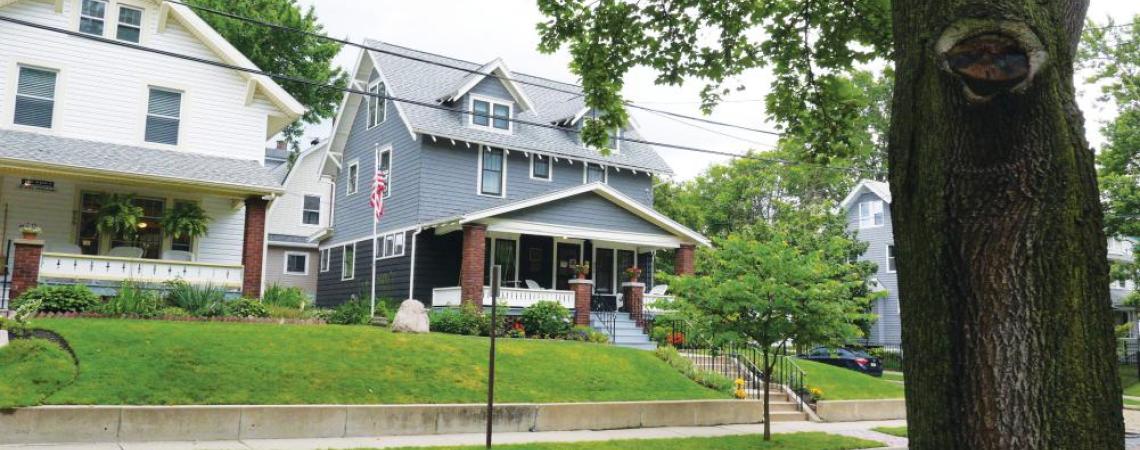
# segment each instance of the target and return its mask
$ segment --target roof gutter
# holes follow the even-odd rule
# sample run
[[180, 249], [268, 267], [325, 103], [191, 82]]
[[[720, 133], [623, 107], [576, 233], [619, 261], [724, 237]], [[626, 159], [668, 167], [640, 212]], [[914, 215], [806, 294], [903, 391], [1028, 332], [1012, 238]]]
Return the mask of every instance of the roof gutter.
[[231, 183], [213, 182], [155, 175], [149, 175], [96, 168], [64, 165], [0, 157], [0, 167], [7, 167], [17, 169], [37, 170], [68, 175], [75, 175], [121, 182], [123, 178], [160, 184], [175, 185], [209, 189], [229, 193], [272, 195], [285, 194], [284, 186], [265, 186]]

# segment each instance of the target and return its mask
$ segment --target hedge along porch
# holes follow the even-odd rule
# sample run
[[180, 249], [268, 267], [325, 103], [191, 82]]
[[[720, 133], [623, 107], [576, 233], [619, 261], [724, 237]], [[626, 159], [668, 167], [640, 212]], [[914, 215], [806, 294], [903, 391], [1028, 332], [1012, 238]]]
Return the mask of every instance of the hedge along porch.
[[[258, 162], [189, 154], [185, 161], [198, 169], [180, 168], [180, 158], [169, 158], [169, 152], [146, 149], [165, 161], [152, 161], [139, 149], [52, 137], [50, 144], [100, 146], [92, 153], [110, 160], [116, 156], [136, 159], [138, 164], [154, 163], [159, 167], [137, 167], [135, 172], [91, 171], [64, 164], [48, 164], [25, 160], [0, 160], [0, 204], [5, 208], [0, 230], [5, 238], [11, 284], [9, 299], [38, 284], [86, 284], [105, 296], [113, 293], [121, 281], [130, 280], [152, 287], [177, 278], [195, 284], [223, 287], [233, 295], [260, 296], [265, 233], [265, 209], [280, 189]], [[102, 231], [96, 226], [102, 205], [115, 193], [142, 211], [133, 236]], [[207, 217], [205, 235], [176, 237], [163, 227], [163, 218], [189, 203], [198, 206]], [[24, 237], [21, 224], [36, 224], [41, 233]], [[165, 174], [177, 170], [181, 177]]]

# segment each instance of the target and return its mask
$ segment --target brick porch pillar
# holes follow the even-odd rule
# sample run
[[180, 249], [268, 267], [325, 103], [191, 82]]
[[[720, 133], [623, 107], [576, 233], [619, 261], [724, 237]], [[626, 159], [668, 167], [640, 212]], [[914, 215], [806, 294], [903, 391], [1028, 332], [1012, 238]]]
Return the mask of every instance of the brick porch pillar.
[[572, 290], [575, 294], [575, 308], [574, 325], [590, 326], [590, 311], [593, 280], [585, 279], [573, 279], [568, 281]]
[[249, 298], [260, 298], [261, 294], [265, 245], [265, 230], [267, 209], [269, 201], [259, 197], [250, 197], [245, 200], [245, 215], [242, 258], [243, 274], [242, 295]]
[[642, 314], [644, 305], [643, 297], [645, 284], [637, 282], [626, 282], [622, 284], [624, 304], [629, 311], [631, 319], [639, 326], [645, 326], [645, 319]]
[[44, 244], [44, 240], [32, 240], [18, 239], [13, 242], [14, 247], [12, 256], [13, 260], [9, 299], [16, 299], [23, 293], [32, 288], [36, 287], [38, 280], [38, 276]]
[[486, 225], [480, 224], [464, 224], [463, 229], [462, 258], [460, 272], [461, 301], [463, 305], [472, 304], [481, 308], [483, 299], [484, 275], [486, 271], [485, 262], [486, 250], [485, 246]]
[[677, 276], [691, 275], [695, 274], [694, 265], [694, 257], [695, 245], [691, 244], [681, 244], [675, 254], [675, 272]]

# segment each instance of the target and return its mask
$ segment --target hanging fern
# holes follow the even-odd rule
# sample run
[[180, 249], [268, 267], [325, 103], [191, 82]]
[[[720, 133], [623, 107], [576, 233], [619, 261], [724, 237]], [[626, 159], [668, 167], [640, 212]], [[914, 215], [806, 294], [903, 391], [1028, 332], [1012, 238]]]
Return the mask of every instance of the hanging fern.
[[131, 240], [138, 234], [138, 226], [143, 217], [144, 209], [134, 204], [134, 194], [107, 194], [102, 197], [101, 204], [97, 214], [96, 225], [100, 234], [106, 234]]
[[173, 207], [161, 218], [161, 225], [164, 231], [176, 239], [186, 236], [192, 238], [196, 238], [207, 234], [208, 224], [211, 219], [207, 215], [203, 208], [196, 203], [192, 202], [176, 202]]

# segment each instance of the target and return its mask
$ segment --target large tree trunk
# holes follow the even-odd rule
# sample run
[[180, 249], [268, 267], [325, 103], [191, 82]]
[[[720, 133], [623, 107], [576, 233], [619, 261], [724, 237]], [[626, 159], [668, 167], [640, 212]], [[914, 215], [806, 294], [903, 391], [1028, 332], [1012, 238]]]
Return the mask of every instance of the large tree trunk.
[[1092, 153], [1084, 139], [1083, 121], [1074, 99], [1072, 63], [1088, 0], [1026, 1], [896, 0], [892, 3], [897, 72], [889, 156], [893, 222], [898, 253], [910, 449], [1122, 449], [1121, 387], [1116, 372], [1106, 249]]

